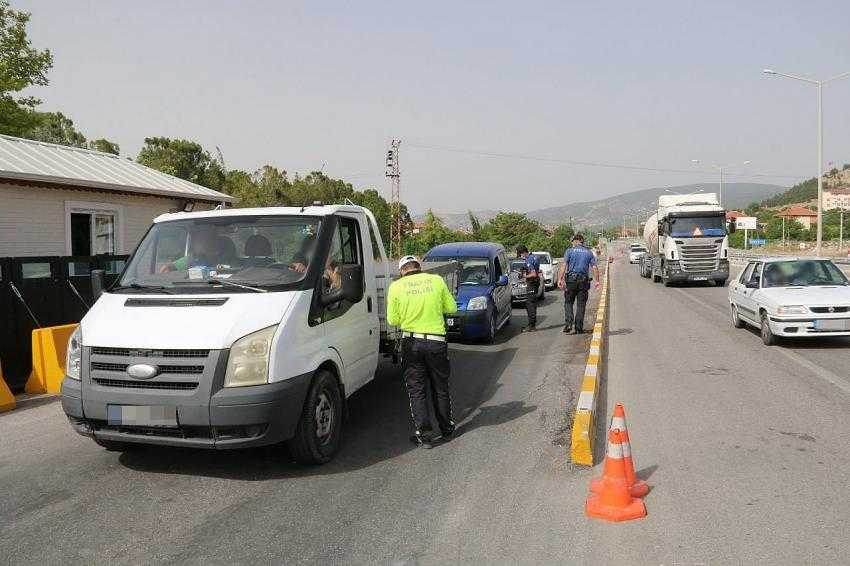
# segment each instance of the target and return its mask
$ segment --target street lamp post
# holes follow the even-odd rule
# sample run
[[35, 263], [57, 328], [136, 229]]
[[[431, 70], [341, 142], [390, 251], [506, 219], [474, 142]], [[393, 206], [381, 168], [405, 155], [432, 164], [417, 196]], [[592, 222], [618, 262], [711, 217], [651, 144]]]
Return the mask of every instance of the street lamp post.
[[817, 184], [818, 188], [817, 195], [817, 224], [816, 255], [821, 256], [823, 231], [822, 227], [823, 193], [822, 179], [823, 177], [823, 128], [822, 105], [822, 87], [826, 84], [835, 80], [850, 76], [850, 71], [834, 76], [824, 80], [819, 80], [793, 75], [783, 73], [770, 69], [764, 69], [762, 73], [774, 76], [780, 76], [813, 84], [817, 86], [818, 138], [818, 171]]
[[[711, 168], [719, 172], [719, 193], [718, 198], [719, 204], [722, 208], [723, 184], [723, 175], [724, 169], [728, 169], [728, 168], [739, 164], [735, 163], [733, 164], [722, 165], [716, 164], [710, 164]], [[752, 162], [750, 160], [746, 160], [741, 163], [741, 165], [748, 165]], [[695, 164], [699, 164], [701, 160], [697, 159], [692, 159], [691, 162]]]

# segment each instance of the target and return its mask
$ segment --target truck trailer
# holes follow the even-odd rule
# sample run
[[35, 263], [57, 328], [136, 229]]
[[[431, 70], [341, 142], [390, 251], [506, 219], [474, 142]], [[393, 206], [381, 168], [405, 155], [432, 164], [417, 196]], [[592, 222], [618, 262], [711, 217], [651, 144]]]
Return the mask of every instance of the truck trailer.
[[657, 282], [663, 282], [666, 287], [675, 282], [713, 281], [719, 286], [725, 286], [729, 273], [727, 224], [724, 210], [719, 204], [717, 197], [713, 192], [685, 195], [659, 195], [657, 210], [646, 222], [643, 235], [647, 251], [640, 259], [640, 274]]

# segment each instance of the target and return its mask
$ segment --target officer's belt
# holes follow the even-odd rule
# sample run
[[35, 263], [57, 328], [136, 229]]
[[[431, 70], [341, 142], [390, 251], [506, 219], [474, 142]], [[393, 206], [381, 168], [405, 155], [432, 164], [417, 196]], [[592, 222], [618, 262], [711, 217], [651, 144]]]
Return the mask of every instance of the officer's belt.
[[415, 338], [435, 341], [444, 342], [446, 341], [446, 337], [442, 335], [428, 334], [420, 333], [416, 333], [404, 331], [402, 333], [403, 337], [410, 338]]

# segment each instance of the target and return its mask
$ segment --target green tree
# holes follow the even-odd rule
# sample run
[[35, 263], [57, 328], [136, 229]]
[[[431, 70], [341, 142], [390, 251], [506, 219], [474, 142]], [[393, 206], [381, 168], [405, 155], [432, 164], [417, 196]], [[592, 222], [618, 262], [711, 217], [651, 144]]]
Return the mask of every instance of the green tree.
[[575, 233], [572, 227], [568, 225], [559, 225], [554, 231], [550, 238], [546, 249], [555, 257], [560, 257], [565, 253], [566, 249], [570, 247], [572, 238]]
[[142, 164], [182, 179], [217, 190], [223, 187], [225, 176], [225, 170], [219, 160], [213, 159], [209, 152], [205, 151], [198, 143], [182, 139], [172, 139], [164, 137], [150, 137], [144, 139], [144, 144], [136, 160]]
[[33, 96], [19, 96], [18, 93], [31, 86], [44, 86], [48, 84], [47, 73], [52, 66], [53, 60], [49, 50], [40, 51], [33, 47], [27, 36], [26, 27], [31, 14], [11, 9], [8, 0], [0, 0], [0, 133], [17, 136], [22, 136], [36, 124], [37, 120], [33, 110], [41, 101]]
[[88, 145], [90, 149], [102, 152], [116, 155], [120, 155], [120, 148], [118, 144], [104, 138], [100, 138], [102, 139], [91, 140]]
[[88, 147], [86, 137], [75, 129], [73, 121], [60, 112], [34, 112], [37, 120], [34, 126], [24, 134], [25, 138], [46, 142], [75, 147], [84, 148]]
[[529, 218], [524, 214], [515, 212], [499, 212], [495, 217], [486, 223], [482, 230], [487, 239], [500, 243], [509, 250], [513, 250], [518, 244], [527, 244], [537, 236], [544, 233], [542, 227], [539, 222]]
[[482, 235], [482, 227], [480, 222], [478, 218], [470, 210], [468, 213], [470, 224], [472, 240], [476, 241], [480, 239]]

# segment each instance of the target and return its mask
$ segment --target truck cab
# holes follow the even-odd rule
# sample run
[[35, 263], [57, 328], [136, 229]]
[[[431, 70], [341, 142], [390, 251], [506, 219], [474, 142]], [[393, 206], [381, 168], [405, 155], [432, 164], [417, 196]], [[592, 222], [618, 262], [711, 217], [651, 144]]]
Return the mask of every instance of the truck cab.
[[140, 443], [220, 449], [249, 447], [288, 441], [291, 453], [302, 462], [321, 463], [330, 460], [339, 448], [345, 400], [374, 378], [380, 353], [383, 286], [390, 281], [385, 253], [374, 216], [366, 209], [354, 206], [313, 206], [222, 210], [158, 216], [128, 262], [118, 282], [103, 293], [82, 320], [69, 345], [66, 376], [62, 388], [62, 406], [75, 430], [109, 449], [124, 450]]

